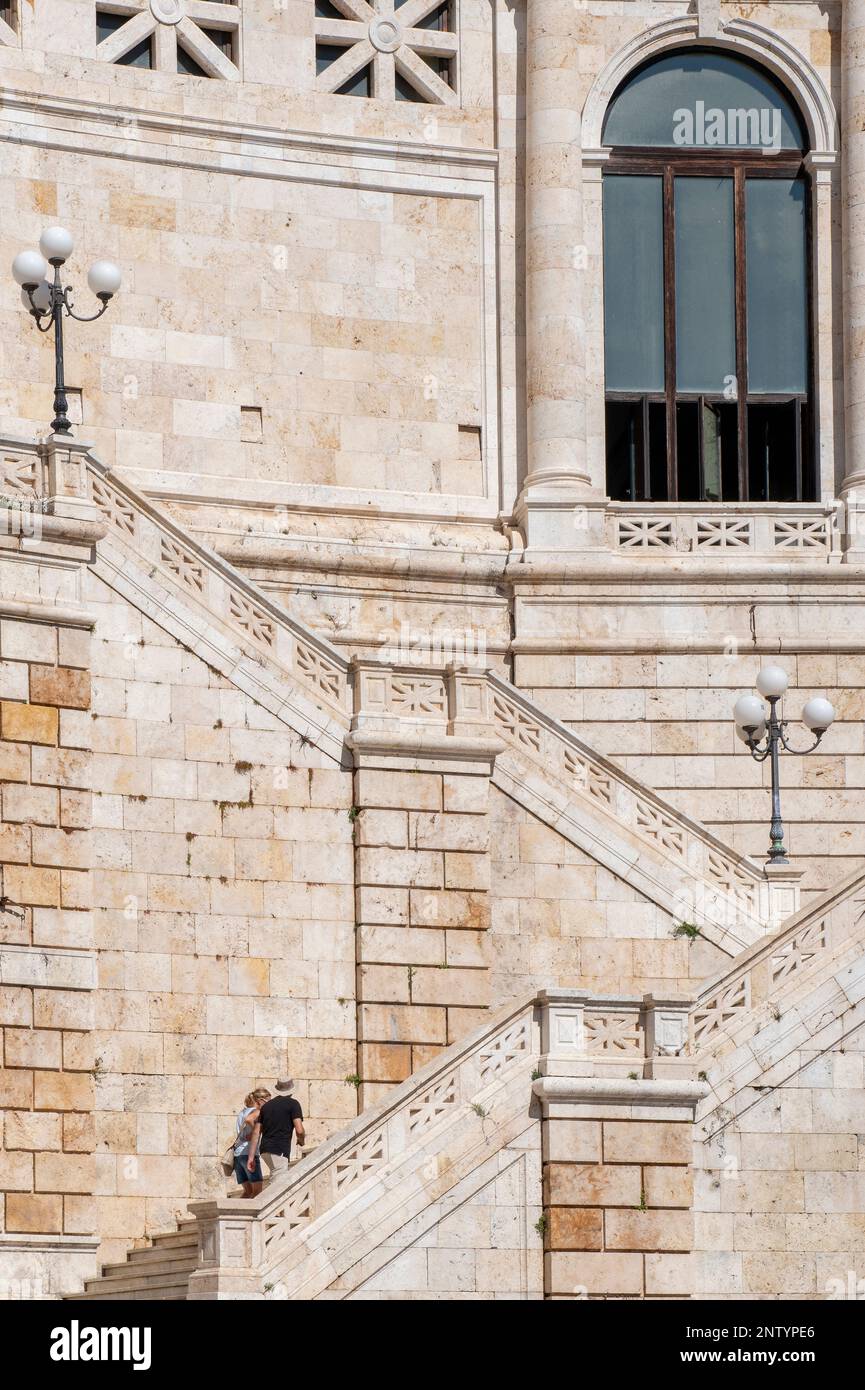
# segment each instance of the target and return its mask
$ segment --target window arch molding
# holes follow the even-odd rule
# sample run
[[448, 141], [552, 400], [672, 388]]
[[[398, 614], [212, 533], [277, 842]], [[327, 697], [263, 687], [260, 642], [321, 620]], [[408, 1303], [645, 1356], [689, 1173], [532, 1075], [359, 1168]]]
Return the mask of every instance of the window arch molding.
[[588, 271], [585, 307], [588, 341], [596, 349], [588, 355], [585, 382], [586, 441], [588, 472], [601, 488], [606, 475], [604, 351], [602, 174], [612, 152], [602, 144], [603, 126], [611, 100], [628, 77], [644, 65], [675, 50], [713, 49], [750, 60], [782, 84], [801, 114], [810, 147], [803, 163], [811, 186], [810, 208], [815, 461], [817, 500], [832, 501], [838, 494], [837, 474], [844, 468], [836, 454], [834, 418], [842, 368], [834, 353], [833, 324], [840, 322], [841, 266], [833, 263], [832, 217], [837, 195], [838, 159], [838, 122], [833, 102], [819, 74], [787, 40], [749, 20], [731, 20], [714, 36], [701, 35], [696, 15], [661, 21], [640, 33], [615, 53], [593, 83], [582, 111], [583, 237]]
[[811, 155], [836, 156], [838, 147], [838, 123], [834, 105], [820, 75], [787, 40], [763, 26], [747, 20], [730, 20], [715, 37], [699, 35], [697, 18], [690, 16], [661, 22], [643, 31], [615, 54], [598, 76], [585, 102], [582, 119], [582, 138], [584, 154], [602, 149], [602, 129], [609, 102], [629, 75], [652, 58], [689, 45], [719, 49], [750, 60], [767, 69], [784, 85], [799, 108], [806, 125]]

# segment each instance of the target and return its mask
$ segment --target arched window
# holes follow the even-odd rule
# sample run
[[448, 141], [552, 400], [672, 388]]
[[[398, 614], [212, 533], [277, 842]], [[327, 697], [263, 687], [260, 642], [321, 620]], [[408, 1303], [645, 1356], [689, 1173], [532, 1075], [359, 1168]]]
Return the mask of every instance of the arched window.
[[774, 78], [753, 64], [723, 51], [688, 49], [651, 61], [629, 76], [610, 101], [602, 140], [612, 151], [603, 176], [607, 486], [613, 499], [651, 501], [811, 500], [815, 494], [812, 438], [808, 208], [808, 188], [802, 166], [808, 141], [798, 111]]

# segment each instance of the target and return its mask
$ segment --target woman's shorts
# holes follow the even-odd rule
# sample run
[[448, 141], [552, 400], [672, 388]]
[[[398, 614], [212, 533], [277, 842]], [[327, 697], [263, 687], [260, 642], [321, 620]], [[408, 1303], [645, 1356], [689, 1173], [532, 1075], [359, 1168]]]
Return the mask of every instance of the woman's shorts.
[[262, 1182], [262, 1178], [260, 1158], [256, 1157], [254, 1169], [250, 1172], [247, 1168], [243, 1157], [235, 1155], [235, 1166], [234, 1171], [237, 1182], [241, 1185], [248, 1183], [257, 1183]]

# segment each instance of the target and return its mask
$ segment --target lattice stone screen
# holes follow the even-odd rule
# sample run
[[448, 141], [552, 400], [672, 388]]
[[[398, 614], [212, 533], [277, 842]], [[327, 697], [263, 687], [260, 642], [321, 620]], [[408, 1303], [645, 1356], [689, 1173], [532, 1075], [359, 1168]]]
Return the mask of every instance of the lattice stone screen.
[[107, 0], [96, 6], [97, 40], [96, 57], [111, 63], [133, 63], [135, 55], [149, 52], [149, 60], [134, 64], [167, 73], [187, 72], [196, 75], [233, 80], [240, 77], [239, 55], [240, 4], [236, 3], [214, 3], [210, 0]]
[[318, 91], [393, 100], [398, 98], [443, 105], [457, 105], [456, 76], [458, 44], [454, 6], [457, 0], [442, 4], [442, 0], [377, 0], [317, 0], [315, 26]]

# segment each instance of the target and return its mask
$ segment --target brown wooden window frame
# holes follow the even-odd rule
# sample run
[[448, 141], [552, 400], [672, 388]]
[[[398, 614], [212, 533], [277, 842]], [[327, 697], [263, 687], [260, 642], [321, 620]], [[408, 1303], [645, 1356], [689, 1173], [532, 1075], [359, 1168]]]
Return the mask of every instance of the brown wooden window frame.
[[[812, 501], [816, 498], [814, 411], [813, 297], [811, 211], [811, 187], [802, 153], [795, 151], [768, 156], [761, 150], [729, 150], [713, 152], [617, 146], [605, 164], [604, 175], [648, 175], [663, 179], [664, 392], [605, 391], [605, 402], [640, 402], [642, 425], [639, 464], [642, 496], [617, 500], [679, 502], [677, 405], [696, 402], [699, 422], [703, 421], [703, 405], [736, 404], [737, 413], [737, 496], [718, 500], [746, 502], [750, 500], [748, 406], [792, 405], [794, 412], [794, 492], [796, 501]], [[716, 178], [732, 177], [734, 190], [736, 381], [735, 403], [722, 394], [679, 392], [676, 388], [675, 184], [677, 176]], [[802, 181], [804, 189], [805, 209], [807, 388], [806, 393], [752, 393], [748, 392], [745, 215], [745, 181], [759, 177]], [[650, 405], [665, 406], [666, 432], [666, 498], [653, 497], [648, 420]], [[704, 440], [702, 424], [698, 423], [700, 491], [704, 491]]]

